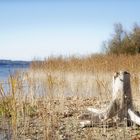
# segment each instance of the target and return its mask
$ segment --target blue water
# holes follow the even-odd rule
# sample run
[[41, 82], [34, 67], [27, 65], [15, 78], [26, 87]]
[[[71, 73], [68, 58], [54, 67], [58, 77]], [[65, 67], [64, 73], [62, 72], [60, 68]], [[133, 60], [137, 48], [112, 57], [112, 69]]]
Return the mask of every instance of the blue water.
[[9, 64], [11, 65], [0, 65], [0, 80], [1, 82], [4, 81], [2, 82], [7, 81], [8, 77], [13, 74], [17, 71], [21, 70], [24, 71], [22, 70], [27, 70], [29, 66], [30, 65], [15, 65]]
[[0, 64], [0, 85], [1, 83], [3, 90], [4, 88], [4, 92], [5, 94], [9, 93], [9, 88], [10, 90], [9, 86], [8, 79], [10, 75], [12, 75], [18, 71], [27, 71], [29, 67], [29, 64], [25, 65], [27, 64], [21, 65], [23, 64], [15, 64], [17, 65], [13, 64]]

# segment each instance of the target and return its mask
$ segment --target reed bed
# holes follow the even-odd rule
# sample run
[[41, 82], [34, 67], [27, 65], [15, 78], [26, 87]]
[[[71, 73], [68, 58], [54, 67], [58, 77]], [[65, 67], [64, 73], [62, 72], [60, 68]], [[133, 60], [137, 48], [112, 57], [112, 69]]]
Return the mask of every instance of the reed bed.
[[135, 108], [140, 111], [140, 76], [139, 72], [140, 68], [139, 55], [133, 56], [128, 56], [124, 55], [118, 56], [95, 55], [84, 58], [77, 58], [73, 57], [69, 58], [49, 58], [48, 60], [40, 61], [34, 61], [27, 72], [17, 72], [13, 75], [9, 76], [9, 79], [6, 84], [6, 89], [4, 83], [0, 82], [0, 139], [27, 140], [89, 140], [115, 139], [113, 140], [126, 139], [136, 139], [140, 138], [140, 130], [138, 126], [127, 127], [126, 122], [115, 124], [111, 127], [106, 124], [100, 124], [96, 127], [80, 128], [78, 116], [88, 107], [91, 106], [98, 108], [103, 107], [108, 104], [111, 99], [112, 87], [112, 80], [113, 72], [124, 69], [132, 72], [131, 77], [132, 91]]
[[95, 55], [90, 55], [86, 57], [79, 56], [79, 57], [74, 56], [68, 57], [61, 57], [63, 56], [57, 57], [50, 57], [47, 59], [43, 61], [39, 61], [35, 60], [31, 65], [31, 68], [36, 70], [39, 69], [39, 70], [41, 69], [49, 71], [55, 71], [55, 70], [59, 71], [74, 72], [72, 71], [92, 72], [92, 73], [97, 72], [95, 73], [101, 72], [105, 73], [118, 71], [123, 69], [127, 70], [131, 72], [139, 72], [140, 70], [140, 64], [139, 59], [140, 61], [140, 57], [139, 53], [138, 55], [113, 55], [93, 54]]

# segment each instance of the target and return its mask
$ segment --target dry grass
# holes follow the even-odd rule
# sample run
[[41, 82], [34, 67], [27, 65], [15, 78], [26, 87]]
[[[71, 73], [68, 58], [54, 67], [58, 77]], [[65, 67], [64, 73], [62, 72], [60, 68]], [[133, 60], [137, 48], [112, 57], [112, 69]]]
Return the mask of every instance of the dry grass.
[[88, 72], [104, 72], [102, 73], [109, 72], [113, 72], [125, 69], [131, 72], [139, 72], [140, 70], [140, 65], [139, 61], [140, 59], [140, 55], [118, 55], [120, 56], [114, 55], [104, 55], [98, 54], [96, 55], [92, 55], [85, 57], [66, 57], [68, 58], [60, 57], [51, 57], [43, 61], [34, 61], [31, 66], [32, 69], [41, 69], [49, 71], [58, 71], [65, 72], [63, 71], [70, 72], [76, 71]]
[[46, 140], [70, 140], [77, 139], [75, 140], [104, 139], [132, 139], [140, 137], [140, 132], [139, 127], [134, 126], [132, 127], [127, 127], [125, 121], [120, 124], [117, 124], [110, 128], [104, 125], [102, 129], [100, 123], [98, 127], [90, 128], [85, 128], [83, 129], [79, 127], [79, 122], [78, 117], [88, 106], [92, 106], [100, 108], [109, 102], [111, 98], [112, 86], [112, 78], [113, 72], [123, 69], [129, 70], [132, 74], [131, 75], [132, 90], [135, 107], [140, 111], [140, 74], [139, 76], [140, 65], [139, 61], [140, 56], [107, 56], [97, 55], [95, 56], [91, 56], [87, 58], [69, 58], [65, 59], [59, 58], [51, 58], [48, 60], [41, 62], [33, 62], [28, 72], [24, 73], [19, 72], [14, 75], [9, 77], [9, 81], [6, 82], [8, 87], [6, 90], [1, 82], [0, 87], [0, 96], [1, 94], [0, 103], [0, 139], [17, 139]]

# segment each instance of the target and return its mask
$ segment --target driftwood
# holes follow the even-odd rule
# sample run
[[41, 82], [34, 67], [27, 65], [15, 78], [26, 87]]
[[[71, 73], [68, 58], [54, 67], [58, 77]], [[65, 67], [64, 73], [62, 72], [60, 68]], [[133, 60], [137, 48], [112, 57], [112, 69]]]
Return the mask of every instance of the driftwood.
[[[120, 122], [124, 120], [126, 120], [128, 125], [132, 124], [132, 122], [137, 123], [135, 124], [140, 125], [140, 117], [133, 112], [133, 107], [131, 90], [130, 77], [130, 73], [129, 73], [125, 71], [121, 71], [116, 73], [115, 73], [113, 77], [113, 85], [112, 100], [108, 106], [106, 108], [98, 110], [99, 109], [91, 108], [87, 108], [87, 111], [79, 117], [81, 121], [80, 123], [81, 127], [92, 126], [96, 126], [96, 124], [108, 122], [108, 120], [118, 121]], [[115, 120], [112, 119], [116, 118], [115, 119]]]

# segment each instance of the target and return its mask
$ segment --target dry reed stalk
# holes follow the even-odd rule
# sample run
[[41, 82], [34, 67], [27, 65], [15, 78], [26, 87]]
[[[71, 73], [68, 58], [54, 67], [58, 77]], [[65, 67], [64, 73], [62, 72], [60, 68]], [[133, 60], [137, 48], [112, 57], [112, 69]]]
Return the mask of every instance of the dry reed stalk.
[[[112, 72], [117, 71], [121, 69], [126, 69], [135, 74], [131, 77], [132, 88], [132, 92], [134, 96], [135, 106], [140, 109], [139, 101], [140, 81], [140, 77], [139, 72], [140, 68], [140, 64], [139, 62], [140, 56], [136, 55], [137, 56], [106, 56], [98, 55], [96, 56], [90, 56], [86, 58], [68, 58], [64, 59], [60, 58], [50, 58], [48, 60], [41, 62], [33, 62], [32, 66], [27, 73], [23, 74], [19, 72], [9, 81], [10, 89], [7, 91], [4, 90], [3, 85], [0, 86], [1, 93], [0, 108], [0, 118], [6, 115], [9, 122], [9, 133], [11, 133], [11, 128], [14, 129], [12, 136], [16, 139], [49, 139], [63, 139], [60, 137], [67, 137], [75, 139], [83, 139], [88, 138], [92, 139], [94, 137], [100, 139], [107, 139], [111, 138], [116, 139], [123, 138], [127, 138], [130, 131], [128, 127], [120, 128], [118, 124], [111, 129], [106, 127], [98, 129], [88, 128], [82, 131], [77, 125], [76, 127], [77, 117], [81, 111], [88, 106], [102, 107], [100, 103], [101, 101], [106, 103], [110, 100], [111, 86], [111, 82]], [[135, 128], [132, 132], [132, 136], [129, 136], [129, 138], [135, 137], [134, 133], [139, 133]]]

